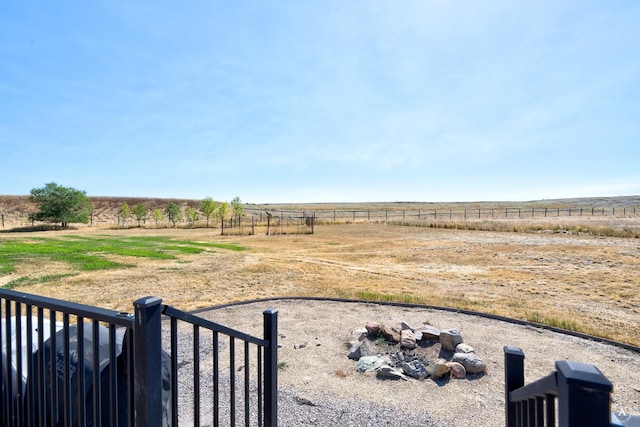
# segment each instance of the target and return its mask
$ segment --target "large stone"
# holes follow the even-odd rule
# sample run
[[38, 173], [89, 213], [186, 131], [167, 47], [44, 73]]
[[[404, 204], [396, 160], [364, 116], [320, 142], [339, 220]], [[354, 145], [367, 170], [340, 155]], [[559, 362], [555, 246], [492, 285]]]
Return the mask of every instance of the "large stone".
[[467, 373], [471, 374], [475, 374], [482, 373], [486, 372], [486, 363], [479, 357], [474, 353], [455, 353], [452, 358], [452, 362], [457, 362], [464, 366]]
[[438, 340], [440, 335], [440, 330], [434, 327], [430, 326], [427, 326], [415, 329], [414, 332], [416, 335], [416, 339], [420, 341], [421, 340]]
[[415, 335], [411, 329], [403, 329], [401, 332], [401, 338], [400, 343], [401, 347], [408, 349], [414, 349], [417, 347]]
[[416, 379], [421, 380], [425, 378], [428, 374], [425, 365], [415, 359], [414, 361], [408, 362], [403, 362], [401, 365], [403, 372], [407, 375]]
[[350, 348], [348, 352], [348, 357], [353, 360], [358, 360], [362, 357], [367, 356], [373, 356], [373, 351], [370, 344], [368, 340], [365, 340], [360, 342], [354, 343]]
[[408, 380], [408, 379], [401, 370], [392, 367], [387, 365], [383, 365], [378, 368], [377, 373], [377, 377], [384, 379], [393, 379], [397, 380], [399, 379]]
[[450, 372], [450, 368], [447, 364], [447, 361], [444, 359], [437, 359], [435, 362], [431, 363], [427, 366], [427, 372], [432, 379], [437, 379], [442, 377]]
[[380, 326], [380, 333], [384, 338], [388, 340], [396, 343], [400, 342], [401, 337], [400, 335], [400, 331], [396, 328], [386, 325], [384, 325], [384, 324]]
[[359, 359], [356, 367], [357, 371], [362, 372], [369, 372], [373, 371], [377, 369], [383, 365], [384, 361], [381, 357], [375, 356], [364, 356]]
[[441, 331], [440, 332], [439, 341], [443, 349], [450, 351], [455, 351], [456, 346], [464, 341], [460, 331], [456, 329], [446, 329]]
[[413, 330], [414, 328], [406, 322], [405, 321], [401, 321], [400, 324], [401, 330]]
[[457, 362], [448, 362], [447, 365], [450, 369], [451, 376], [452, 376], [458, 379], [464, 379], [466, 376], [466, 370], [463, 365]]
[[467, 344], [463, 343], [456, 345], [455, 352], [458, 353], [472, 353], [476, 350], [474, 348]]
[[367, 330], [364, 328], [360, 328], [362, 329], [357, 329], [350, 332], [347, 336], [345, 340], [345, 344], [346, 343], [350, 346], [351, 346], [356, 343], [360, 342], [367, 338]]
[[361, 357], [361, 350], [362, 342], [357, 342], [352, 345], [349, 349], [347, 354], [349, 359], [356, 360], [356, 361], [360, 359]]
[[366, 329], [369, 336], [373, 336], [378, 335], [378, 334], [380, 330], [380, 323], [373, 321], [371, 322], [367, 322], [365, 325], [365, 329]]

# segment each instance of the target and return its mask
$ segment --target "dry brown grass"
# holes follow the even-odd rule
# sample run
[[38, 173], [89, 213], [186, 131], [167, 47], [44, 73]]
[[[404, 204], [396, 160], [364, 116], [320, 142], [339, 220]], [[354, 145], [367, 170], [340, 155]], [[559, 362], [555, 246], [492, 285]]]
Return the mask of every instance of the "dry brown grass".
[[[161, 235], [190, 240], [235, 243], [248, 248], [243, 253], [218, 249], [173, 260], [126, 259], [135, 267], [83, 273], [57, 281], [23, 287], [17, 290], [131, 312], [133, 299], [153, 294], [182, 309], [194, 309], [235, 301], [284, 296], [316, 296], [405, 301], [468, 309], [535, 321], [598, 335], [640, 346], [640, 245], [638, 239], [566, 234], [475, 231], [378, 224], [317, 225], [315, 235], [247, 236], [221, 237], [218, 229], [118, 229], [85, 227], [63, 233], [125, 235]], [[18, 271], [0, 279], [0, 285], [18, 277], [70, 272], [70, 267], [59, 263], [44, 263], [40, 260], [20, 265]], [[0, 239], [30, 238], [36, 236], [55, 237], [59, 232], [40, 233], [0, 233]], [[623, 226], [638, 227], [639, 219], [625, 217]]]

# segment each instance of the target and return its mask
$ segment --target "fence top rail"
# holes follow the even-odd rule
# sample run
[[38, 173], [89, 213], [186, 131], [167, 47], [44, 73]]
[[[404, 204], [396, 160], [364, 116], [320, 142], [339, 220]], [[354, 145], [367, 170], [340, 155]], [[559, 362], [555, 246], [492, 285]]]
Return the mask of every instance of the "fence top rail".
[[245, 341], [265, 348], [269, 348], [269, 341], [258, 338], [214, 322], [177, 309], [166, 304], [163, 309], [163, 314], [195, 325]]
[[554, 372], [533, 382], [528, 384], [509, 393], [509, 401], [516, 402], [526, 400], [535, 397], [543, 397], [549, 395], [557, 395], [557, 372]]
[[108, 323], [118, 326], [129, 328], [133, 328], [133, 318], [130, 314], [102, 308], [46, 297], [14, 291], [6, 289], [0, 289], [0, 299], [11, 301], [26, 305], [29, 305], [68, 314]]

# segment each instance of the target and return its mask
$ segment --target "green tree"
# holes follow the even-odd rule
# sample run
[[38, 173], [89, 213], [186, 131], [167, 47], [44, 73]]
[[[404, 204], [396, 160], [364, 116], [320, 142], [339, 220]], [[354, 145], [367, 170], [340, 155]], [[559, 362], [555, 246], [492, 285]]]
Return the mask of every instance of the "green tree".
[[123, 202], [120, 207], [118, 211], [118, 217], [123, 219], [122, 220], [122, 225], [124, 228], [126, 220], [126, 219], [130, 217], [131, 215], [131, 210], [127, 202]]
[[158, 223], [163, 217], [162, 211], [158, 208], [155, 208], [152, 213], [154, 219], [156, 224], [156, 228], [158, 228]]
[[75, 189], [71, 187], [64, 187], [52, 182], [47, 184], [42, 188], [35, 188], [30, 191], [30, 200], [38, 205], [39, 210], [29, 216], [31, 220], [55, 223], [60, 223], [63, 228], [67, 227], [69, 223], [88, 223], [91, 210], [91, 205], [90, 201], [86, 196], [86, 192]]
[[133, 214], [136, 218], [138, 223], [138, 227], [142, 226], [141, 225], [141, 222], [146, 222], [148, 211], [147, 207], [142, 203], [137, 203], [133, 208], [132, 210]]
[[220, 220], [223, 221], [228, 218], [227, 217], [229, 212], [229, 203], [225, 202], [223, 202], [218, 205], [218, 211], [217, 215]]
[[198, 219], [198, 210], [193, 207], [190, 206], [186, 208], [186, 212], [185, 212], [187, 220], [189, 224], [189, 226], [193, 226], [194, 224]]
[[168, 203], [165, 209], [165, 213], [166, 213], [169, 220], [173, 225], [173, 227], [176, 227], [176, 222], [177, 222], [181, 221], [182, 217], [181, 210], [179, 206], [175, 203], [173, 202], [169, 202], [171, 203]]
[[206, 219], [207, 227], [209, 227], [209, 220], [211, 215], [215, 215], [217, 208], [218, 203], [214, 201], [209, 196], [201, 201], [199, 209], [202, 214]]
[[242, 216], [243, 212], [243, 207], [241, 199], [239, 197], [235, 197], [231, 202], [231, 209], [233, 213], [233, 214], [238, 220], [239, 221]]

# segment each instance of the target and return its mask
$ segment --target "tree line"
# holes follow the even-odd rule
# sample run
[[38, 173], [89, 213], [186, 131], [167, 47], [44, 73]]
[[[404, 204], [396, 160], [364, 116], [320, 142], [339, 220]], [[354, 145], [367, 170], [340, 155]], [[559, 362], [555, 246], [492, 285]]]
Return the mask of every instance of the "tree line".
[[[52, 182], [41, 188], [35, 188], [30, 191], [29, 199], [38, 206], [38, 211], [30, 214], [28, 220], [60, 224], [62, 228], [67, 228], [69, 223], [89, 223], [92, 212], [91, 202], [85, 192], [71, 187], [65, 187]], [[184, 216], [188, 224], [192, 227], [202, 216], [205, 220], [208, 228], [211, 220], [224, 221], [231, 218], [241, 219], [244, 209], [241, 199], [237, 196], [230, 202], [218, 202], [209, 197], [201, 201], [198, 208], [188, 206], [184, 212]], [[165, 215], [174, 227], [183, 220], [183, 213], [179, 205], [174, 202], [168, 203], [163, 210], [156, 208], [150, 211], [144, 203], [138, 203], [131, 207], [128, 203], [124, 201], [118, 209], [118, 223], [124, 225], [129, 218], [134, 217], [139, 227], [149, 219], [155, 220], [156, 228]]]

